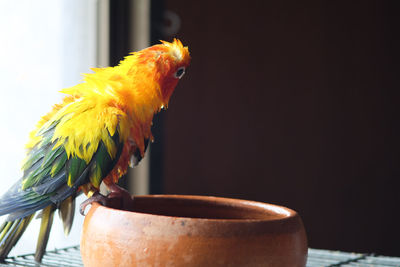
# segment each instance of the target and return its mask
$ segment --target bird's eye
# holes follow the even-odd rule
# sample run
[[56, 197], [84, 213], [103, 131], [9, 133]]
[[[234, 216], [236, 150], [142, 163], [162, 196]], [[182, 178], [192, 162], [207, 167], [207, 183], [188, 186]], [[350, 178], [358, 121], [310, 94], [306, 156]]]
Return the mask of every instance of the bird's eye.
[[181, 79], [185, 73], [185, 67], [179, 67], [175, 73], [174, 72], [174, 77], [178, 79]]

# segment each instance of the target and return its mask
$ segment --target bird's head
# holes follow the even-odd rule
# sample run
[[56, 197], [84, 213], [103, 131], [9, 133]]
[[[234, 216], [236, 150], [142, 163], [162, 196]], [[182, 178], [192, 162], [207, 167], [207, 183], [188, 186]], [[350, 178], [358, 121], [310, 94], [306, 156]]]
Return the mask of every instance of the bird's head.
[[128, 70], [128, 74], [137, 74], [133, 76], [142, 78], [147, 81], [153, 81], [154, 83], [152, 87], [158, 92], [162, 107], [167, 107], [171, 95], [178, 82], [184, 75], [190, 61], [190, 57], [188, 47], [184, 47], [179, 39], [175, 39], [171, 42], [161, 41], [161, 44], [151, 46], [138, 52], [133, 53], [136, 63]]

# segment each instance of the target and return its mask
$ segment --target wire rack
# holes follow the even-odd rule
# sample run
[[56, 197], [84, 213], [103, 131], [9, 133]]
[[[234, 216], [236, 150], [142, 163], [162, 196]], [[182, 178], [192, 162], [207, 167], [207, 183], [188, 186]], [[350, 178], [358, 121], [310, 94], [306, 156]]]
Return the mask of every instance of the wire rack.
[[307, 267], [333, 267], [337, 266], [350, 267], [400, 267], [400, 258], [394, 257], [381, 256], [377, 256], [370, 254], [350, 253], [348, 252], [334, 251], [315, 249], [309, 249], [309, 253], [307, 263]]
[[79, 246], [72, 246], [74, 247], [69, 247], [61, 249], [57, 249], [52, 251], [47, 251], [44, 256], [40, 265], [34, 259], [34, 254], [30, 254], [13, 257], [7, 258], [4, 263], [0, 263], [0, 267], [21, 266], [44, 267], [82, 267], [83, 265], [81, 257], [80, 252]]
[[[318, 249], [309, 249], [308, 261], [307, 262], [307, 267], [333, 267], [337, 266], [350, 267], [400, 267], [400, 258], [381, 256], [376, 256], [368, 254], [350, 253], [346, 252], [322, 250]], [[35, 263], [33, 254], [24, 255], [20, 256], [7, 258], [5, 263], [0, 263], [0, 267], [20, 266], [45, 267], [81, 267], [83, 266], [80, 253], [79, 246], [72, 246], [74, 247], [69, 247], [46, 252], [44, 256], [41, 264]]]

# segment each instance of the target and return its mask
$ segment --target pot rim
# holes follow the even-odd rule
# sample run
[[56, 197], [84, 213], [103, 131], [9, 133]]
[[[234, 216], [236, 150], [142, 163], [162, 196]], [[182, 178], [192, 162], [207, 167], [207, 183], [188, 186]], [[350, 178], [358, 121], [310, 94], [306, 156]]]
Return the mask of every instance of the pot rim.
[[130, 211], [112, 208], [101, 205], [95, 201], [92, 208], [99, 208], [121, 213], [121, 214], [147, 216], [150, 218], [170, 218], [202, 221], [215, 222], [250, 223], [249, 222], [255, 223], [284, 221], [291, 220], [299, 216], [297, 212], [289, 208], [283, 206], [250, 200], [212, 196], [192, 195], [162, 194], [149, 194], [147, 195], [136, 195], [132, 198], [148, 199], [152, 198], [163, 199], [161, 198], [176, 200], [193, 200], [203, 202], [208, 204], [213, 203], [223, 204], [232, 207], [238, 206], [246, 208], [256, 208], [256, 209], [278, 215], [274, 217], [270, 218], [203, 218], [183, 216], [166, 215], [139, 211]]

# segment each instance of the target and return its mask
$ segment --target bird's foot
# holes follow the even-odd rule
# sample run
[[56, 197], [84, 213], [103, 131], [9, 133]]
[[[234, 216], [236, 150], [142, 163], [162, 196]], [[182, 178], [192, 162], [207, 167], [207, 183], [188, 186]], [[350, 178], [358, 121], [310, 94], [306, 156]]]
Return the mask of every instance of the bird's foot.
[[96, 202], [104, 206], [108, 206], [108, 201], [107, 197], [103, 195], [98, 192], [95, 192], [92, 196], [81, 203], [80, 206], [79, 210], [81, 215], [85, 216], [85, 211], [87, 206], [93, 204], [91, 203]]
[[133, 206], [133, 198], [128, 191], [116, 185], [111, 185], [113, 186], [109, 186], [110, 193], [106, 196], [103, 195], [98, 192], [96, 192], [89, 198], [80, 204], [80, 210], [79, 208], [80, 213], [84, 216], [86, 207], [94, 202], [96, 202], [104, 206], [116, 209], [125, 210], [131, 210]]

